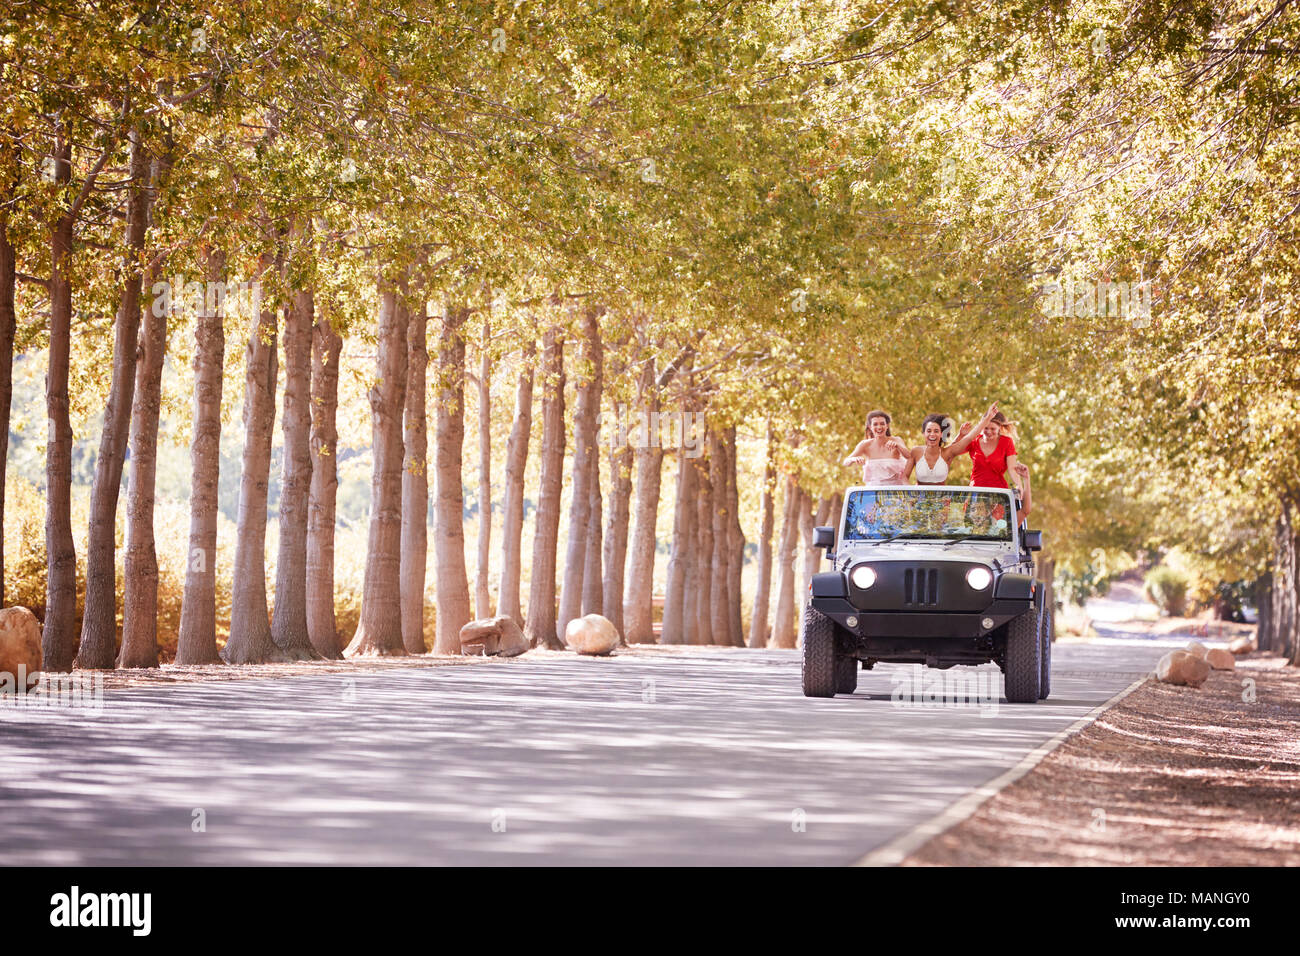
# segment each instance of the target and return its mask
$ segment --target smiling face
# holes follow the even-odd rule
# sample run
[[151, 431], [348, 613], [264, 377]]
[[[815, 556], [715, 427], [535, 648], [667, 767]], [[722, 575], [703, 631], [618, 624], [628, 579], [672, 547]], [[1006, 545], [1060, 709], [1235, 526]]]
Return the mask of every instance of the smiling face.
[[938, 422], [928, 422], [924, 429], [924, 436], [927, 446], [935, 447], [939, 445], [942, 437], [942, 429]]
[[873, 416], [868, 423], [868, 428], [871, 435], [875, 438], [880, 439], [884, 438], [889, 428], [889, 423], [883, 416]]
[[1001, 435], [1001, 426], [996, 422], [991, 422], [983, 429], [983, 436], [986, 441], [996, 441]]

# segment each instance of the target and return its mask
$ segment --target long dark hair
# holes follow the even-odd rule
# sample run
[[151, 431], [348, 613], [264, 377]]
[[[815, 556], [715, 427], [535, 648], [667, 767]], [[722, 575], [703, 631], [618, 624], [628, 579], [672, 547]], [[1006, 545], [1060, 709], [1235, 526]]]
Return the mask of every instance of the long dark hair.
[[925, 431], [929, 424], [933, 422], [939, 426], [941, 434], [940, 446], [944, 445], [943, 438], [943, 433], [945, 429], [944, 422], [946, 416], [938, 413], [927, 415], [923, 421], [922, 426], [922, 436], [924, 440]]
[[892, 437], [892, 431], [890, 427], [892, 424], [891, 416], [885, 411], [877, 409], [869, 412], [866, 417], [865, 436], [868, 440], [872, 437], [870, 428], [872, 419], [876, 417], [882, 417], [887, 423], [886, 437]]

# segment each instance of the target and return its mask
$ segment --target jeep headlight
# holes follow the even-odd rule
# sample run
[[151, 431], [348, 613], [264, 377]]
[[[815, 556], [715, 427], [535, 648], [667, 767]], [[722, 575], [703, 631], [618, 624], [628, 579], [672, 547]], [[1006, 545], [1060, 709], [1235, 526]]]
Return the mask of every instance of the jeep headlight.
[[853, 569], [851, 576], [851, 580], [855, 587], [864, 590], [868, 589], [876, 582], [876, 574], [873, 569], [866, 565], [859, 565]]
[[990, 584], [992, 580], [992, 575], [990, 571], [983, 567], [973, 567], [966, 573], [966, 580], [969, 586], [976, 591], [981, 591], [987, 588]]

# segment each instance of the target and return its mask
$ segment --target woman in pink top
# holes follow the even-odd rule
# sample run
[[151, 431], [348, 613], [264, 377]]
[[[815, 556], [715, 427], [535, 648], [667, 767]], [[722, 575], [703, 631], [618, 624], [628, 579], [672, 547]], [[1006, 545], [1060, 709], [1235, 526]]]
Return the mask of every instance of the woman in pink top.
[[873, 410], [867, 415], [866, 436], [843, 462], [847, 466], [861, 463], [863, 467], [863, 483], [870, 485], [906, 484], [913, 465], [907, 446], [890, 432], [891, 418], [885, 411]]

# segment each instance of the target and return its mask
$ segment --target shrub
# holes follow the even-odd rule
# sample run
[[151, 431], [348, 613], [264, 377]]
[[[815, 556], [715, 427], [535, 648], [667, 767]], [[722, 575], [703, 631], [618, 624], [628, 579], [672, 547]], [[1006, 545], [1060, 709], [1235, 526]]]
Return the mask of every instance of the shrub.
[[1188, 587], [1188, 579], [1183, 573], [1165, 565], [1160, 565], [1149, 571], [1144, 580], [1144, 593], [1162, 612], [1171, 616], [1182, 616], [1185, 612]]

